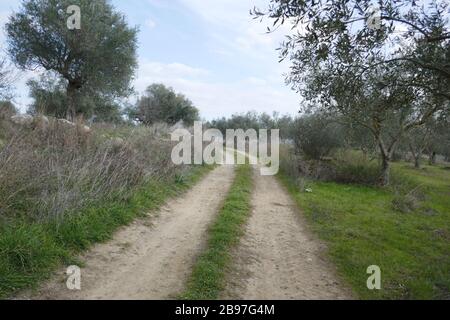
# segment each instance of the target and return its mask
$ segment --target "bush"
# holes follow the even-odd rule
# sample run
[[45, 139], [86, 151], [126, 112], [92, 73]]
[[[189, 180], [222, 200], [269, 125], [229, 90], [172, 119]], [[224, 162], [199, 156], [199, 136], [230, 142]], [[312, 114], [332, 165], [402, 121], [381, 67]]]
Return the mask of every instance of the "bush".
[[415, 193], [410, 193], [404, 194], [397, 192], [392, 202], [393, 209], [402, 213], [409, 213], [419, 208], [419, 201], [420, 201]]
[[180, 169], [175, 167], [170, 160], [171, 142], [154, 135], [151, 128], [125, 126], [116, 129], [123, 137], [114, 141], [105, 133], [107, 129], [94, 129], [88, 134], [77, 128], [63, 128], [53, 119], [46, 130], [18, 129], [12, 130], [5, 135], [3, 146], [0, 150], [0, 222], [14, 221], [19, 218], [29, 221], [39, 221], [60, 220], [69, 214], [74, 214], [81, 209], [96, 201], [118, 198], [127, 199], [134, 189], [150, 179], [158, 179], [172, 176]]
[[307, 159], [319, 160], [323, 157], [331, 155], [333, 151], [340, 147], [343, 143], [341, 126], [332, 122], [320, 115], [314, 115], [310, 116], [305, 116], [297, 119], [295, 126], [295, 135], [294, 140], [296, 149], [296, 153]]
[[362, 152], [343, 150], [337, 152], [333, 158], [318, 160], [307, 160], [295, 154], [292, 147], [284, 145], [280, 149], [280, 169], [283, 173], [292, 178], [302, 186], [305, 184], [302, 180], [308, 178], [325, 181], [332, 181], [342, 183], [371, 185], [375, 185], [379, 182], [380, 173], [379, 164], [375, 161], [370, 161]]
[[335, 172], [334, 181], [342, 183], [360, 184], [369, 185], [375, 185], [379, 182], [380, 172], [379, 164], [375, 161], [367, 159], [367, 157], [360, 152], [349, 150], [344, 151], [340, 151], [336, 153], [333, 165]]
[[293, 147], [289, 145], [281, 145], [280, 148], [280, 171], [281, 171], [288, 176], [295, 177], [299, 176], [300, 173], [299, 168], [299, 160], [300, 160], [299, 156], [295, 155], [294, 152]]
[[0, 120], [4, 120], [8, 119], [13, 116], [17, 113], [16, 107], [9, 101], [0, 101]]
[[306, 184], [305, 177], [301, 173], [301, 169], [302, 161], [300, 157], [294, 154], [293, 147], [288, 145], [280, 145], [280, 172], [287, 176], [292, 178], [299, 190], [303, 192], [306, 188]]

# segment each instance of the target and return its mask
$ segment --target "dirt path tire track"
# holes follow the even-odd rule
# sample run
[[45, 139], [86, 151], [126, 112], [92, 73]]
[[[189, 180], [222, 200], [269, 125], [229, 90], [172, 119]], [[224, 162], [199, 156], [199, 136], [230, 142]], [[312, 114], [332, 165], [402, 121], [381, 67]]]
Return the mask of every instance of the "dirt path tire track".
[[279, 184], [275, 177], [269, 176], [262, 176], [255, 169], [255, 188], [252, 198], [252, 213], [240, 244], [233, 253], [234, 262], [227, 279], [227, 285], [222, 298], [229, 299], [263, 300], [272, 299], [300, 299], [304, 300], [315, 299], [351, 299], [350, 291], [342, 285], [336, 276], [334, 268], [323, 256], [325, 247], [307, 230], [306, 225], [286, 190]]
[[65, 283], [66, 279], [65, 270], [61, 270], [58, 275], [30, 297], [21, 297], [25, 299], [86, 299], [90, 300], [103, 299], [168, 299], [173, 298], [183, 290], [186, 280], [197, 257], [205, 244], [208, 227], [215, 217], [217, 212], [231, 185], [234, 177], [234, 169], [230, 166], [220, 166], [205, 177], [195, 186], [180, 198], [171, 200], [154, 216], [139, 220], [117, 232], [112, 241], [96, 246], [81, 258], [86, 264], [82, 271], [82, 291], [71, 291], [67, 289]]

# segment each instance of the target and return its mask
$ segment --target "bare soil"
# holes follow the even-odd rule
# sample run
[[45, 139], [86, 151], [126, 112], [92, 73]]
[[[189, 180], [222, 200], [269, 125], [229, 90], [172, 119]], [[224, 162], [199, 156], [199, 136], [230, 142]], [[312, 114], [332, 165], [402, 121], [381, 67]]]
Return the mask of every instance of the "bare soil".
[[224, 299], [244, 299], [249, 300], [284, 299], [288, 300], [297, 299], [307, 300], [312, 299], [351, 299], [351, 293], [339, 280], [333, 267], [324, 256], [326, 247], [308, 231], [304, 220], [287, 192], [273, 176], [261, 176], [258, 169], [255, 173], [255, 188], [252, 198], [252, 214], [245, 229], [245, 233], [240, 244], [233, 253], [234, 263], [229, 273], [226, 289], [222, 297]]
[[[59, 270], [53, 278], [36, 290], [20, 294], [19, 299], [85, 299], [89, 300], [106, 299], [118, 300], [127, 299], [172, 299], [182, 292], [196, 259], [206, 244], [207, 228], [213, 221], [233, 181], [234, 171], [233, 166], [220, 166], [209, 174], [188, 192], [177, 199], [169, 200], [162, 209], [119, 230], [111, 241], [97, 245], [80, 258], [86, 265], [82, 268], [81, 291], [67, 290], [65, 269]], [[233, 264], [227, 271], [226, 288], [221, 298], [250, 300], [283, 299], [352, 299], [351, 291], [339, 280], [334, 268], [325, 257], [326, 248], [308, 229], [304, 220], [287, 192], [278, 182], [275, 177], [263, 176], [255, 169], [255, 187], [252, 197], [252, 213], [245, 228], [245, 233], [240, 243], [232, 252]]]
[[23, 294], [19, 299], [86, 299], [90, 300], [105, 299], [115, 300], [122, 299], [168, 299], [173, 298], [183, 290], [187, 278], [195, 261], [205, 244], [208, 227], [215, 217], [218, 210], [232, 183], [234, 176], [234, 169], [230, 166], [221, 166], [210, 173], [187, 193], [177, 199], [170, 200], [156, 215], [152, 214], [147, 218], [139, 220], [117, 232], [113, 240], [107, 243], [97, 245], [81, 258], [85, 265], [81, 272], [81, 291], [72, 291], [67, 289], [65, 270], [60, 270], [53, 279], [34, 292]]

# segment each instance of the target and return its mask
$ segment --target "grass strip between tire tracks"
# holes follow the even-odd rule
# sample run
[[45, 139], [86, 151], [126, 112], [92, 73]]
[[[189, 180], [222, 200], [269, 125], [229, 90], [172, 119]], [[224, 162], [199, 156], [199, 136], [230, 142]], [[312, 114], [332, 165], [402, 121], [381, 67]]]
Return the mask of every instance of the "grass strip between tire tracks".
[[194, 267], [185, 291], [180, 297], [181, 299], [192, 300], [210, 300], [217, 299], [224, 286], [224, 282], [226, 270], [232, 259], [230, 252], [233, 246], [237, 244], [243, 233], [242, 227], [247, 220], [251, 207], [250, 201], [253, 184], [252, 175], [252, 167], [249, 165], [243, 165], [236, 168], [236, 177], [215, 221], [209, 230], [209, 238], [206, 250], [199, 257]]

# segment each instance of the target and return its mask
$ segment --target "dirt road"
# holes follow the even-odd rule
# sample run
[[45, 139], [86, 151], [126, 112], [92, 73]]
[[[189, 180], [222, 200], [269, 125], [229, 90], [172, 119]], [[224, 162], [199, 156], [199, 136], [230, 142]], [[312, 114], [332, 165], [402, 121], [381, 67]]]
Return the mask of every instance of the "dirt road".
[[351, 298], [349, 291], [342, 286], [337, 279], [334, 269], [322, 256], [324, 248], [316, 238], [306, 229], [304, 221], [287, 193], [273, 176], [261, 176], [258, 170], [255, 174], [255, 188], [252, 198], [253, 211], [240, 244], [233, 253], [234, 262], [227, 280], [227, 286], [222, 298], [227, 299], [319, 299], [340, 299]]
[[[157, 213], [121, 229], [110, 242], [96, 246], [81, 258], [86, 263], [82, 271], [81, 291], [69, 291], [66, 286], [67, 276], [64, 269], [36, 292], [21, 295], [20, 299], [170, 299], [181, 293], [197, 257], [205, 245], [208, 227], [216, 216], [219, 208], [234, 178], [234, 168], [221, 165], [180, 198], [171, 200]], [[324, 246], [307, 230], [305, 222], [289, 195], [273, 176], [261, 176], [255, 167], [255, 187], [252, 197], [252, 213], [245, 228], [245, 233], [240, 243], [232, 252], [233, 262], [226, 279], [226, 289], [221, 298], [226, 299], [341, 299], [351, 298], [350, 291], [339, 282], [333, 267], [323, 256]]]
[[81, 259], [87, 263], [82, 270], [81, 291], [71, 291], [66, 288], [66, 279], [65, 270], [61, 270], [58, 276], [29, 297], [25, 296], [20, 298], [47, 299], [168, 299], [181, 292], [197, 256], [201, 251], [204, 244], [208, 226], [215, 217], [221, 203], [226, 195], [234, 176], [233, 166], [221, 166], [209, 174], [199, 183], [180, 198], [171, 200], [160, 211], [158, 216], [136, 221], [131, 226], [125, 227], [114, 236], [114, 240], [96, 246]]

